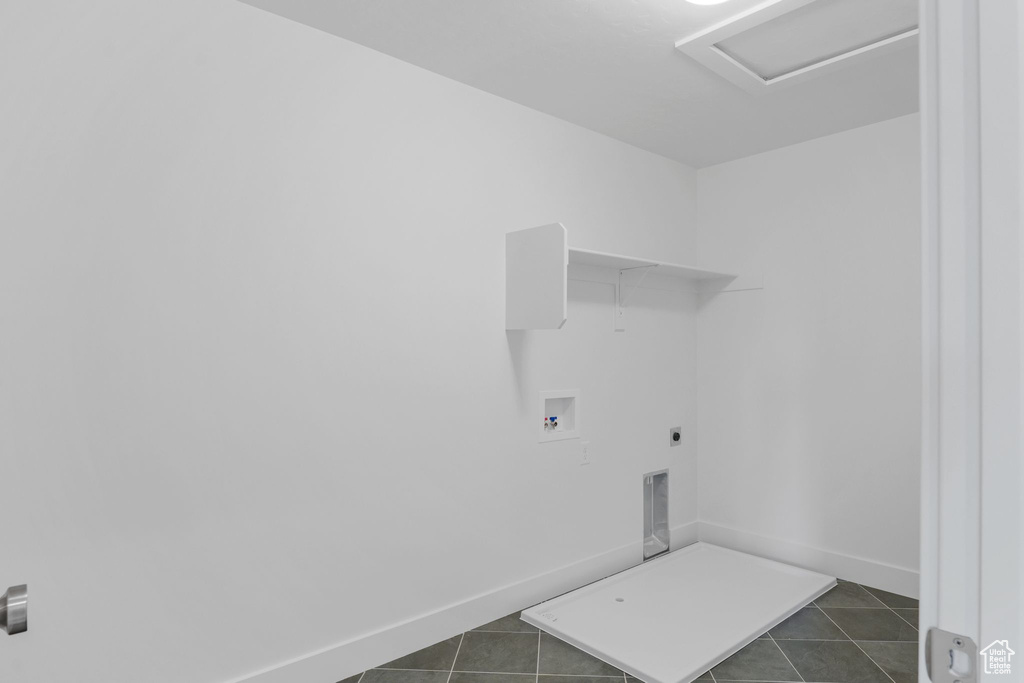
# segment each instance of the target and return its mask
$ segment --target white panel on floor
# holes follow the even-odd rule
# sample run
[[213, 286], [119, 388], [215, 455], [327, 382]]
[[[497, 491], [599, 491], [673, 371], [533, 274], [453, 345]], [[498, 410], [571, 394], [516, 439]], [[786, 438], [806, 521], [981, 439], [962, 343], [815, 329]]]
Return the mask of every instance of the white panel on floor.
[[688, 683], [836, 585], [836, 578], [705, 543], [697, 543], [523, 611], [521, 619], [648, 683]]

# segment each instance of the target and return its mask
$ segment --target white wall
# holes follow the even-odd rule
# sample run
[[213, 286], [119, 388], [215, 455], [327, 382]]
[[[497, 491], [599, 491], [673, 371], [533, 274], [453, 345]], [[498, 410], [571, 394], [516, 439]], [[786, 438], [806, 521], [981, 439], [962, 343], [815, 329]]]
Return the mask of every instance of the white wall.
[[920, 246], [919, 123], [916, 114], [698, 171], [700, 246], [703, 264], [764, 273], [764, 290], [721, 294], [701, 309], [699, 335], [699, 421], [698, 432], [701, 537], [774, 554], [786, 559], [846, 573], [846, 577], [909, 594], [917, 591], [920, 439]]
[[[611, 286], [572, 281], [569, 323], [561, 332], [504, 333], [503, 235], [507, 231], [561, 220], [575, 246], [693, 262], [693, 170], [230, 0], [36, 2], [0, 4], [0, 466], [6, 511], [0, 586], [27, 581], [31, 590], [31, 632], [0, 642], [0, 681], [224, 682], [598, 555], [620, 565], [640, 558], [640, 473], [672, 464], [675, 526], [696, 520], [693, 367], [695, 301], [690, 294], [642, 291], [626, 333], [612, 333]], [[581, 467], [579, 443], [536, 444], [537, 391], [580, 387], [591, 463]], [[516, 608], [500, 595], [485, 608], [386, 645], [399, 651]], [[668, 451], [668, 426], [686, 425], [685, 447]], [[372, 663], [341, 659], [332, 681]]]

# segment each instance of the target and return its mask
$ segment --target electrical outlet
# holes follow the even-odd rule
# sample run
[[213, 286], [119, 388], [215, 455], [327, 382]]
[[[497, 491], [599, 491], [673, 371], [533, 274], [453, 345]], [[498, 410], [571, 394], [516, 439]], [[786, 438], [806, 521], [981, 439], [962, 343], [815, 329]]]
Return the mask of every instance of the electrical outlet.
[[673, 447], [677, 446], [681, 444], [681, 427], [672, 427], [670, 430], [670, 440], [669, 445]]

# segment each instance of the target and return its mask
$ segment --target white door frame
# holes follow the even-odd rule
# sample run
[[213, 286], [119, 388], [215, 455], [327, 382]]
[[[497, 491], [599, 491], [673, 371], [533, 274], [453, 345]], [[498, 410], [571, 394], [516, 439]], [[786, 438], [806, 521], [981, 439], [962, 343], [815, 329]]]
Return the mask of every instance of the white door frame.
[[1015, 0], [921, 0], [921, 79], [923, 179], [923, 377], [921, 602], [920, 623], [922, 637], [920, 681], [929, 681], [924, 666], [924, 637], [931, 626], [968, 636], [982, 649], [994, 640], [1007, 639], [1020, 652], [1011, 680], [1024, 680], [1024, 645], [1021, 602], [1024, 598], [1024, 514], [1020, 499], [1024, 484], [1021, 450], [1022, 322], [1021, 167], [1022, 66], [1019, 45], [1024, 34], [1024, 12]]

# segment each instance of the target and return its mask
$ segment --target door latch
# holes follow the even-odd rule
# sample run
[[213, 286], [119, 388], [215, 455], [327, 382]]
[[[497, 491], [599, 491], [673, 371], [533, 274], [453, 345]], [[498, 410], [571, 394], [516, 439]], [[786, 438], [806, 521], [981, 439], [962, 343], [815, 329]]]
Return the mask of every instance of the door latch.
[[6, 631], [8, 635], [13, 635], [27, 631], [27, 613], [28, 591], [27, 585], [11, 586], [0, 598], [0, 628]]
[[977, 683], [978, 677], [977, 670], [978, 648], [972, 639], [936, 628], [932, 628], [928, 631], [925, 647], [925, 661], [929, 678], [934, 683]]

